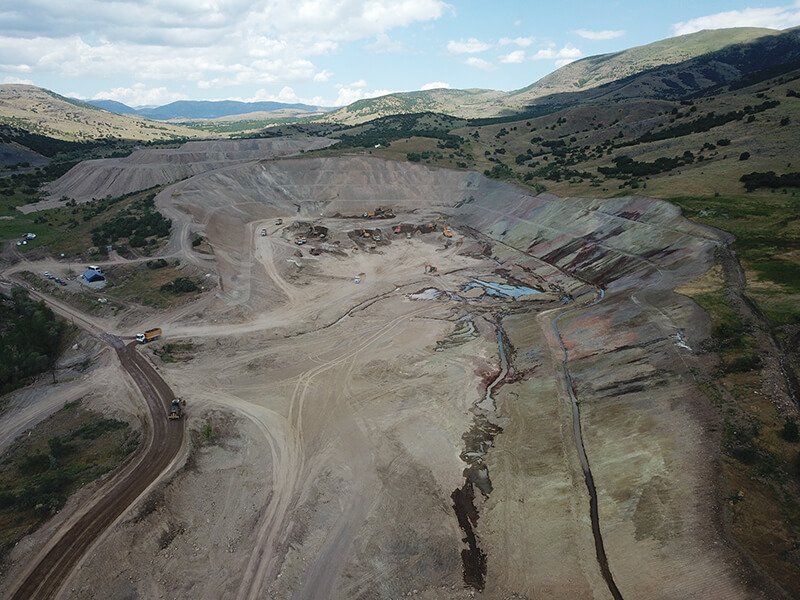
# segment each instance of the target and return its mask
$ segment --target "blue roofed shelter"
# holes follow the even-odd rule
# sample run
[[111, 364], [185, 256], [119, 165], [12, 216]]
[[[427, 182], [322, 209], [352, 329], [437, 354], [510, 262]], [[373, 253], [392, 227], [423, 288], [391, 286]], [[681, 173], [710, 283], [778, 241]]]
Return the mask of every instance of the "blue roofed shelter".
[[87, 282], [92, 282], [105, 281], [105, 276], [97, 270], [92, 269], [88, 269], [82, 276]]

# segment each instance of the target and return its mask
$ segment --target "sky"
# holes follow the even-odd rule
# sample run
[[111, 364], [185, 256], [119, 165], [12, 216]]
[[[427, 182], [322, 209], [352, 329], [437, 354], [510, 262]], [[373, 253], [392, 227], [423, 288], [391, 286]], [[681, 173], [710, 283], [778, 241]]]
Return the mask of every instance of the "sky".
[[83, 100], [113, 99], [131, 106], [156, 106], [179, 100], [279, 101], [331, 107], [393, 92], [439, 88], [513, 90], [525, 87], [565, 64], [587, 56], [613, 52], [700, 30], [743, 26], [779, 29], [800, 26], [800, 0], [779, 3], [744, 0], [663, 1], [639, 0], [547, 2], [533, 0], [75, 0], [0, 0], [0, 83], [27, 83]]

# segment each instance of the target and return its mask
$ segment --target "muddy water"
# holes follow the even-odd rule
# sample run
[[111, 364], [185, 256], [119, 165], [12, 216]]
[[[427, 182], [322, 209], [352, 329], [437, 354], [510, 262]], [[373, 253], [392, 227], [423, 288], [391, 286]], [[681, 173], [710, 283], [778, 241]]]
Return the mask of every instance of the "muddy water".
[[501, 327], [498, 327], [497, 334], [497, 339], [501, 364], [501, 370], [498, 376], [487, 388], [483, 401], [476, 405], [483, 410], [492, 411], [496, 410], [496, 405], [492, 396], [492, 393], [496, 385], [502, 381], [506, 376], [508, 372], [508, 362], [506, 357], [503, 339], [503, 332]]
[[486, 553], [479, 547], [475, 531], [479, 515], [474, 503], [476, 487], [485, 498], [493, 491], [488, 469], [483, 460], [485, 455], [494, 444], [494, 438], [502, 432], [502, 427], [490, 422], [486, 415], [494, 412], [495, 406], [491, 393], [495, 386], [504, 379], [508, 371], [508, 365], [504, 349], [502, 328], [498, 327], [497, 338], [501, 361], [501, 370], [497, 377], [488, 385], [485, 398], [474, 406], [480, 410], [476, 412], [471, 429], [463, 435], [464, 447], [460, 457], [468, 465], [463, 472], [465, 484], [451, 493], [454, 511], [460, 527], [464, 533], [463, 541], [468, 547], [461, 552], [464, 584], [480, 591], [484, 589], [487, 563]]
[[597, 560], [603, 577], [612, 595], [615, 600], [622, 600], [622, 596], [616, 585], [609, 567], [608, 561], [605, 551], [599, 523], [599, 516], [597, 494], [593, 478], [583, 443], [579, 407], [568, 366], [568, 354], [558, 329], [557, 322], [562, 316], [581, 309], [596, 305], [604, 299], [604, 290], [600, 289], [600, 299], [586, 306], [568, 310], [558, 315], [553, 322], [553, 327], [564, 355], [563, 367], [572, 404], [573, 424], [573, 431], [576, 447], [580, 460], [587, 488], [590, 498], [590, 517], [595, 545]]

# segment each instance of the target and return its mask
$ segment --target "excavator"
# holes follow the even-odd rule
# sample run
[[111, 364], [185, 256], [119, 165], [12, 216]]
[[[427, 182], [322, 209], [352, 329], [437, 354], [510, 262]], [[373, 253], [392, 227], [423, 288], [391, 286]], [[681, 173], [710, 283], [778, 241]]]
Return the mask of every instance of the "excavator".
[[435, 231], [438, 223], [444, 220], [444, 217], [440, 217], [428, 225], [428, 227], [431, 231]]
[[366, 229], [362, 227], [360, 233], [361, 237], [366, 238], [370, 238], [371, 236], [371, 234], [365, 230]]
[[425, 265], [425, 273], [428, 274], [434, 273], [438, 270], [436, 266], [430, 265]]

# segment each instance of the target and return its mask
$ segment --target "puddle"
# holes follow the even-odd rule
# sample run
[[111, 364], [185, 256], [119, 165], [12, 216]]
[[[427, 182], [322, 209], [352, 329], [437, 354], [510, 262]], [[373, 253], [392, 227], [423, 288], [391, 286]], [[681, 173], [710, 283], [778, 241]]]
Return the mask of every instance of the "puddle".
[[679, 330], [670, 336], [674, 341], [677, 346], [681, 348], [690, 351], [693, 349], [688, 345], [683, 330]]
[[464, 293], [474, 288], [478, 287], [483, 288], [486, 294], [500, 298], [511, 298], [518, 299], [523, 296], [536, 294], [540, 294], [540, 291], [526, 286], [489, 282], [473, 278], [473, 282], [466, 285], [462, 291]]
[[408, 298], [412, 300], [437, 300], [442, 296], [442, 292], [436, 288], [427, 288], [421, 292], [414, 294], [409, 294]]

